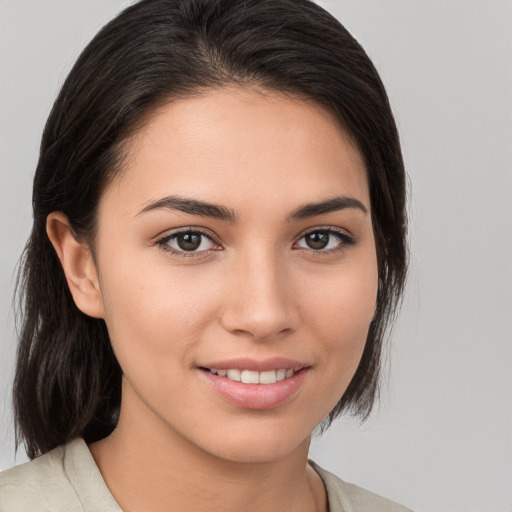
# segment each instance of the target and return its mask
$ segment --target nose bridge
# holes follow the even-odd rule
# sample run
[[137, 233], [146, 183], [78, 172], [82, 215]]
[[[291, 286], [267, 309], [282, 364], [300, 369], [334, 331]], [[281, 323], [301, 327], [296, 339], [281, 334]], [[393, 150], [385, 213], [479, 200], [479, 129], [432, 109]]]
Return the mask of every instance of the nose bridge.
[[246, 251], [238, 256], [236, 262], [231, 269], [229, 276], [230, 284], [229, 288], [231, 296], [224, 311], [222, 320], [225, 328], [233, 332], [243, 332], [251, 334], [255, 338], [268, 338], [284, 332], [295, 330], [298, 319], [297, 312], [292, 299], [292, 289], [284, 259], [276, 251], [269, 247], [260, 248], [256, 251]]

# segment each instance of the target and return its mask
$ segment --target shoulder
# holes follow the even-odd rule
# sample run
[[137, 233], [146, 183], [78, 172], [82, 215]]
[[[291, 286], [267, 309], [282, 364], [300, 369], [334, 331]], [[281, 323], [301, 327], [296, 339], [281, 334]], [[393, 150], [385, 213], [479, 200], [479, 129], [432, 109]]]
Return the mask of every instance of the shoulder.
[[76, 444], [84, 441], [77, 439], [65, 445], [60, 446], [29, 462], [19, 465], [0, 473], [0, 511], [18, 512], [57, 511], [63, 510], [60, 504], [69, 512], [82, 510], [74, 490], [70, 484], [65, 467], [66, 452]]
[[409, 509], [392, 501], [373, 493], [353, 484], [345, 482], [332, 473], [320, 467], [312, 461], [308, 461], [321, 478], [325, 486], [328, 498], [329, 508], [329, 512], [367, 512], [371, 511], [386, 512], [411, 512]]

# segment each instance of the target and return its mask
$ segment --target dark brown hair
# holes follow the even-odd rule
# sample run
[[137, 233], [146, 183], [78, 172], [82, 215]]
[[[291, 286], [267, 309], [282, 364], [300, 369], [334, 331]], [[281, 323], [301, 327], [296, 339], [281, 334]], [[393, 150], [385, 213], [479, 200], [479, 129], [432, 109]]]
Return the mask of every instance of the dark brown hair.
[[121, 168], [123, 143], [161, 103], [202, 90], [233, 84], [286, 93], [313, 101], [333, 114], [358, 146], [367, 168], [379, 270], [378, 305], [370, 328], [361, 362], [346, 392], [330, 414], [327, 423], [344, 411], [366, 417], [372, 408], [378, 388], [381, 353], [386, 330], [400, 299], [406, 275], [406, 254], [405, 175], [397, 130], [386, 94], [376, 70], [360, 45], [334, 17], [310, 0], [144, 0], [127, 8], [97, 34], [74, 65], [56, 100], [44, 130], [33, 190], [34, 224], [20, 268], [18, 289], [20, 335], [14, 389], [17, 447], [22, 440], [31, 459], [79, 435], [89, 443], [107, 436], [117, 425], [121, 396], [122, 372], [112, 350], [104, 321], [84, 315], [73, 302], [60, 264], [45, 231], [46, 217], [53, 211], [65, 212], [77, 237], [93, 243], [97, 208], [103, 189]]

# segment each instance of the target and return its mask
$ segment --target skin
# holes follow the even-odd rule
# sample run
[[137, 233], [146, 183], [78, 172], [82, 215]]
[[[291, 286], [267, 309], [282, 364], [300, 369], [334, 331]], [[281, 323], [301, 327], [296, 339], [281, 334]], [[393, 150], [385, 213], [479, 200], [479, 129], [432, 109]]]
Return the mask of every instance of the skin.
[[[125, 512], [176, 510], [326, 510], [325, 492], [321, 480], [307, 464], [310, 435], [344, 393], [358, 365], [375, 308], [378, 276], [366, 170], [360, 153], [332, 116], [316, 105], [272, 92], [226, 88], [171, 102], [159, 110], [129, 143], [125, 167], [101, 196], [94, 261], [88, 246], [74, 240], [64, 214], [56, 212], [48, 217], [48, 233], [61, 260], [74, 300], [84, 313], [105, 319], [114, 349], [124, 373], [121, 415], [118, 427], [108, 438], [89, 446], [108, 487]], [[201, 378], [199, 364], [244, 356], [259, 360], [278, 356], [307, 362], [309, 367], [299, 390], [279, 406], [266, 410], [243, 409], [223, 399]], [[177, 195], [220, 205], [236, 213], [236, 223], [161, 207], [140, 213], [150, 202]], [[166, 251], [158, 239], [186, 227], [203, 229], [214, 238], [213, 244], [204, 239], [200, 250], [185, 257]], [[289, 214], [307, 203], [323, 201], [339, 196], [353, 197], [367, 209], [347, 208], [290, 221]], [[329, 235], [330, 251], [309, 248], [304, 233], [318, 229], [335, 229], [351, 237], [353, 244], [343, 242], [333, 234]]]

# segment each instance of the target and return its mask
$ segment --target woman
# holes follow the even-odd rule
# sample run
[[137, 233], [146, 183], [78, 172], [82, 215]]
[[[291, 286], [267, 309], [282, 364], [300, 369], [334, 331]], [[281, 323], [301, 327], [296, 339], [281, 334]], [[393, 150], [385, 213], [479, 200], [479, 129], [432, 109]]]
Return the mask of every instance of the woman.
[[235, 510], [405, 510], [400, 506], [338, 479], [307, 460], [310, 435], [320, 423], [324, 429], [343, 412], [367, 417], [376, 396], [382, 340], [402, 292], [406, 268], [405, 178], [397, 132], [387, 98], [377, 73], [361, 47], [333, 17], [308, 0], [144, 0], [126, 9], [97, 35], [81, 55], [62, 88], [46, 125], [34, 185], [34, 222], [20, 283], [24, 310], [14, 391], [18, 435], [32, 461], [0, 475], [0, 510]]

